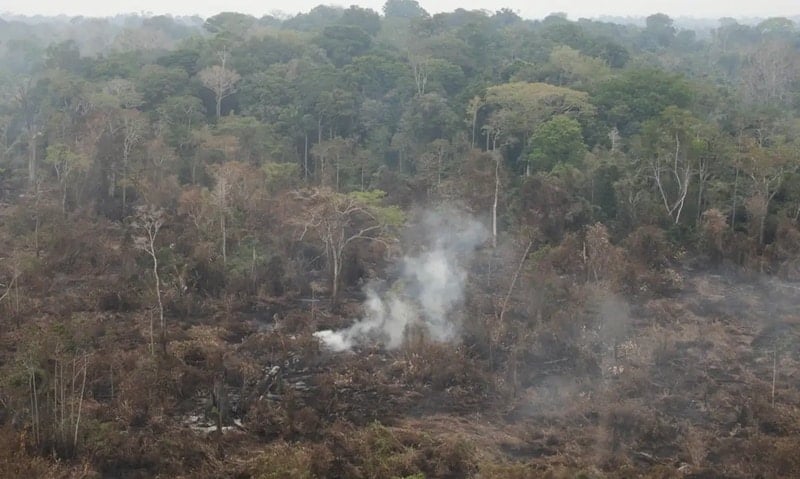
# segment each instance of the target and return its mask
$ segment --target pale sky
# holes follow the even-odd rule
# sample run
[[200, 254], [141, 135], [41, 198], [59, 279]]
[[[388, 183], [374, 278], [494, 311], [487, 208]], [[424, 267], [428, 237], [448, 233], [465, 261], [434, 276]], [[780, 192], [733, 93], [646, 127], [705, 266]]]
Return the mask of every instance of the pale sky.
[[[539, 0], [418, 0], [421, 6], [431, 13], [453, 10], [457, 8], [497, 10], [503, 7], [509, 8], [526, 18], [540, 18], [552, 12], [567, 12], [572, 19], [602, 15], [627, 16], [641, 16], [662, 12], [674, 17], [685, 16], [716, 19], [722, 17], [753, 17], [792, 16], [800, 14], [800, 1], [796, 0], [646, 0]], [[41, 0], [0, 0], [0, 11], [22, 14], [108, 16], [120, 13], [142, 13], [184, 15], [198, 14], [205, 17], [224, 11], [235, 11], [260, 16], [275, 11], [281, 11], [291, 14], [308, 10], [321, 3], [346, 6], [356, 4], [380, 11], [385, 0], [335, 0], [331, 1], [309, 0], [278, 1], [272, 0]]]

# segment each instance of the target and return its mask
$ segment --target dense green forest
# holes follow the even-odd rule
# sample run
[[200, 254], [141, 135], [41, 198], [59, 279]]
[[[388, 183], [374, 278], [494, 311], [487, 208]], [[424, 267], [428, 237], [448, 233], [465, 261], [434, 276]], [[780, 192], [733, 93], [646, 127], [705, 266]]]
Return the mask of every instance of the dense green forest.
[[800, 299], [800, 24], [784, 17], [743, 24], [727, 17], [695, 31], [660, 13], [633, 24], [568, 19], [563, 13], [526, 21], [509, 9], [428, 14], [415, 0], [388, 0], [382, 11], [322, 6], [286, 19], [226, 12], [212, 17], [0, 18], [0, 476], [72, 478], [435, 478], [800, 477]]

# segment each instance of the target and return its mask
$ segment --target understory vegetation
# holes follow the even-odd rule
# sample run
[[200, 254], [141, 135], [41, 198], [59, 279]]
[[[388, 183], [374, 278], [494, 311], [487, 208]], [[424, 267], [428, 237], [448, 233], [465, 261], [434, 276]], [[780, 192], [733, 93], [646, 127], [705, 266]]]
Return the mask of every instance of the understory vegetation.
[[210, 17], [0, 18], [0, 477], [7, 478], [554, 478], [800, 478], [800, 25], [784, 17], [747, 24], [728, 18], [687, 27], [660, 13], [630, 24], [553, 16], [527, 21], [508, 9], [429, 14], [413, 0], [389, 0], [381, 11], [321, 6], [289, 18], [256, 17], [229, 12]]

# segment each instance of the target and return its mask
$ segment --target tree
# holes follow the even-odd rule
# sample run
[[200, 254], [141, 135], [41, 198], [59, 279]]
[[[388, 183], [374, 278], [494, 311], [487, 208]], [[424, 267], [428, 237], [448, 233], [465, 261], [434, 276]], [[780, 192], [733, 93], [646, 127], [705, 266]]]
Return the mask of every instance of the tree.
[[166, 336], [164, 310], [162, 299], [161, 280], [159, 273], [158, 252], [156, 248], [156, 241], [159, 233], [166, 220], [166, 214], [164, 210], [151, 205], [144, 205], [136, 208], [136, 213], [131, 226], [140, 234], [134, 237], [134, 247], [139, 250], [143, 251], [152, 259], [152, 270], [159, 314], [159, 321], [161, 332], [162, 348], [166, 352]]
[[305, 205], [303, 215], [294, 221], [302, 230], [298, 240], [302, 240], [312, 235], [323, 244], [330, 272], [332, 301], [337, 302], [340, 289], [341, 275], [346, 257], [350, 247], [360, 241], [371, 241], [381, 243], [388, 247], [388, 231], [390, 227], [400, 225], [404, 220], [402, 212], [397, 207], [380, 205], [386, 193], [376, 190], [346, 194], [338, 193], [328, 188], [321, 188], [307, 192], [301, 200]]
[[252, 16], [235, 12], [222, 12], [207, 19], [202, 27], [209, 32], [218, 36], [234, 37], [238, 39], [243, 38], [256, 23], [257, 19]]
[[392, 140], [392, 147], [398, 154], [398, 169], [402, 171], [404, 167], [404, 163], [407, 158], [414, 158], [418, 147], [437, 139], [451, 137], [452, 133], [460, 122], [458, 117], [454, 112], [444, 96], [437, 93], [427, 93], [423, 95], [416, 95], [406, 106], [403, 112], [396, 132]]
[[85, 171], [89, 168], [90, 164], [89, 159], [83, 154], [73, 151], [64, 144], [59, 143], [48, 146], [46, 153], [45, 162], [51, 165], [54, 169], [61, 188], [61, 208], [63, 213], [66, 213], [66, 206], [69, 183], [74, 174]]
[[466, 111], [469, 116], [469, 123], [471, 127], [471, 142], [470, 144], [473, 149], [475, 147], [476, 129], [479, 111], [483, 106], [485, 104], [483, 99], [479, 96], [475, 96], [468, 103]]
[[658, 118], [646, 123], [644, 127], [644, 138], [647, 158], [646, 163], [651, 178], [663, 203], [665, 210], [675, 223], [679, 223], [692, 180], [697, 172], [692, 149], [692, 134], [700, 123], [687, 111], [670, 105]]
[[417, 160], [417, 176], [422, 178], [429, 190], [434, 189], [438, 192], [442, 183], [443, 177], [447, 170], [452, 157], [454, 149], [450, 141], [443, 139], [437, 139], [427, 145], [426, 149]]
[[580, 89], [590, 87], [599, 82], [607, 79], [611, 76], [611, 72], [605, 61], [584, 55], [579, 51], [567, 46], [562, 45], [554, 48], [551, 52], [549, 61], [552, 66], [557, 72], [557, 84], [569, 86]]
[[533, 171], [550, 171], [558, 164], [568, 164], [574, 166], [580, 166], [587, 151], [583, 138], [581, 126], [577, 120], [564, 115], [558, 115], [536, 127], [530, 141], [532, 148], [529, 157]]
[[780, 190], [786, 177], [791, 173], [798, 171], [800, 164], [796, 145], [784, 141], [780, 138], [773, 138], [768, 141], [762, 141], [757, 138], [745, 138], [740, 148], [739, 164], [742, 171], [750, 179], [751, 195], [747, 203], [749, 212], [758, 222], [758, 244], [763, 247], [765, 242], [765, 225], [771, 203]]
[[166, 99], [179, 95], [186, 91], [189, 84], [189, 77], [184, 69], [176, 67], [167, 68], [156, 64], [150, 64], [144, 66], [138, 76], [137, 81], [137, 90], [141, 92], [143, 103], [148, 109], [154, 108]]
[[[337, 137], [330, 140], [326, 140], [314, 146], [311, 150], [311, 155], [318, 160], [319, 169], [315, 168], [318, 173], [318, 178], [321, 184], [325, 186], [333, 185], [337, 192], [340, 188], [340, 177], [342, 166], [346, 164], [355, 158], [355, 145], [352, 140]], [[326, 174], [326, 165], [328, 165], [328, 171]]]
[[681, 75], [653, 69], [645, 70], [627, 70], [618, 77], [610, 79], [598, 85], [592, 95], [593, 102], [600, 110], [602, 119], [611, 127], [616, 127], [624, 136], [638, 132], [643, 122], [658, 115], [669, 105], [687, 109], [692, 98], [688, 83]]
[[318, 5], [305, 14], [299, 14], [286, 20], [282, 24], [283, 28], [287, 28], [299, 31], [309, 32], [320, 31], [326, 26], [334, 24], [342, 16], [343, 10], [341, 7], [336, 7], [324, 5]]
[[214, 93], [215, 97], [215, 116], [218, 121], [221, 114], [221, 104], [223, 99], [236, 92], [236, 85], [241, 78], [239, 74], [232, 70], [226, 67], [227, 54], [221, 54], [221, 65], [213, 65], [202, 70], [198, 73], [198, 77], [203, 85]]
[[412, 19], [422, 17], [427, 17], [428, 13], [422, 8], [416, 0], [387, 0], [382, 9], [386, 18], [395, 18]]
[[347, 9], [343, 11], [342, 16], [339, 20], [340, 24], [354, 26], [360, 28], [372, 36], [377, 35], [381, 28], [381, 20], [379, 14], [373, 10], [368, 8], [362, 8], [356, 5], [352, 5]]
[[36, 83], [29, 79], [16, 86], [13, 97], [18, 111], [22, 121], [22, 132], [25, 136], [28, 152], [28, 185], [32, 188], [36, 185], [37, 161], [38, 161], [37, 150], [39, 141], [43, 135], [41, 126], [43, 113], [42, 103], [40, 98], [41, 92]]
[[655, 50], [669, 47], [675, 39], [676, 30], [673, 25], [673, 20], [668, 16], [662, 13], [658, 13], [646, 17], [646, 27], [642, 33], [645, 46], [649, 49]]
[[520, 158], [525, 150], [534, 130], [543, 122], [556, 115], [564, 115], [574, 117], [589, 117], [594, 115], [595, 110], [588, 97], [588, 93], [542, 83], [513, 82], [487, 88], [486, 102], [494, 108], [489, 121], [489, 129], [494, 137], [492, 141], [496, 143], [499, 139], [509, 145], [512, 141], [520, 143]]
[[129, 80], [121, 78], [116, 78], [109, 81], [104, 88], [104, 92], [116, 101], [118, 107], [125, 109], [134, 109], [140, 107], [143, 102], [142, 95], [138, 92], [134, 83]]
[[255, 204], [255, 200], [262, 184], [262, 178], [257, 170], [246, 164], [236, 161], [227, 161], [227, 162], [209, 167], [211, 174], [216, 182], [210, 196], [217, 211], [219, 221], [223, 266], [227, 266], [228, 258], [228, 242], [231, 226], [228, 220], [237, 211], [242, 211], [249, 206]]
[[327, 56], [334, 65], [341, 67], [350, 62], [353, 58], [364, 54], [368, 51], [372, 44], [372, 40], [368, 33], [358, 26], [348, 25], [344, 24], [325, 27], [322, 33], [315, 39], [315, 43], [326, 52]]
[[170, 145], [176, 148], [180, 151], [187, 147], [191, 140], [191, 133], [194, 128], [203, 124], [204, 118], [202, 101], [198, 98], [193, 96], [173, 96], [166, 99], [156, 110], [158, 127]]
[[127, 190], [129, 186], [130, 178], [130, 167], [129, 163], [134, 149], [142, 142], [148, 126], [146, 117], [137, 110], [132, 110], [125, 109], [120, 114], [120, 131], [122, 138], [122, 170], [121, 174], [122, 186], [122, 201], [123, 215], [126, 211], [127, 207]]
[[782, 107], [788, 100], [793, 83], [800, 72], [800, 64], [796, 52], [796, 46], [780, 40], [771, 40], [761, 44], [747, 55], [741, 77], [741, 92], [746, 103], [760, 107], [769, 106]]

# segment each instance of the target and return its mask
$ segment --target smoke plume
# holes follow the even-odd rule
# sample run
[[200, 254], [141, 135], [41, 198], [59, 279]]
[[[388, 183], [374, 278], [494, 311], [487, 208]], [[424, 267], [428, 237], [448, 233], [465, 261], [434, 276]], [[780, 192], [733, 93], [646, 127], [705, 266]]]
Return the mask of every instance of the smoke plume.
[[453, 339], [458, 331], [459, 320], [454, 310], [463, 300], [467, 273], [465, 267], [475, 250], [487, 237], [486, 229], [475, 219], [454, 211], [450, 210], [425, 214], [417, 227], [410, 232], [420, 243], [419, 251], [402, 259], [400, 267], [400, 278], [387, 290], [379, 292], [374, 283], [366, 288], [367, 299], [364, 305], [364, 317], [348, 328], [336, 331], [326, 330], [314, 333], [327, 347], [335, 351], [345, 351], [360, 343], [368, 341], [382, 341], [387, 348], [395, 348], [401, 345], [409, 326], [419, 326], [432, 340], [447, 341]]

